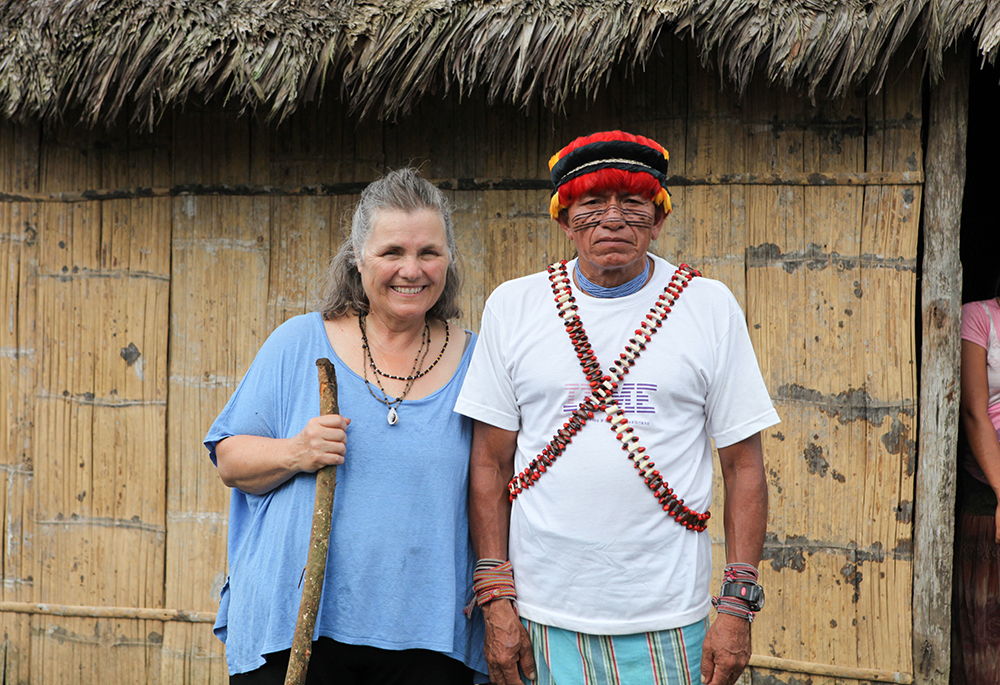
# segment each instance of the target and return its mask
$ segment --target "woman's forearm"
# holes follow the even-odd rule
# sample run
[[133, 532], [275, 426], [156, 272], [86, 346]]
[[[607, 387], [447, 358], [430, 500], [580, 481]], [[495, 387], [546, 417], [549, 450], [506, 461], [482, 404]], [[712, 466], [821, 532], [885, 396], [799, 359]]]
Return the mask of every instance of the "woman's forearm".
[[963, 340], [961, 346], [961, 416], [967, 439], [977, 463], [983, 472], [994, 491], [1000, 492], [1000, 441], [988, 414], [989, 393], [986, 349], [968, 340]]
[[219, 474], [224, 484], [251, 494], [261, 494], [271, 490], [288, 480], [298, 472], [294, 467], [289, 452], [289, 440], [247, 435], [238, 435], [224, 439], [217, 444], [216, 449], [217, 462]]
[[313, 473], [324, 466], [343, 464], [346, 447], [346, 430], [349, 420], [339, 415], [333, 414], [315, 417], [309, 421], [299, 434], [291, 438], [280, 439], [249, 435], [237, 435], [226, 438], [215, 445], [218, 470], [223, 483], [251, 494], [261, 494], [272, 490], [301, 472]]
[[967, 412], [963, 410], [962, 415], [963, 425], [969, 445], [978, 466], [983, 472], [994, 491], [1000, 492], [1000, 440], [997, 436], [996, 430], [985, 411], [978, 412], [974, 411]]

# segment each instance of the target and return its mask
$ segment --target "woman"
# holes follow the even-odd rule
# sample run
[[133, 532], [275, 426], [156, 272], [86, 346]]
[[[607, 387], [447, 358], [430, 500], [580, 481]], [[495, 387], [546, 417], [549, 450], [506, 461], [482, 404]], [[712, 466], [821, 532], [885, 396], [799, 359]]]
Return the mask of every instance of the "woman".
[[997, 493], [1000, 488], [1000, 322], [1000, 280], [993, 299], [964, 304], [962, 308], [961, 377], [961, 416], [967, 446], [963, 468], [960, 473], [960, 512], [956, 574], [957, 615], [965, 682], [972, 684], [1000, 683], [1000, 527], [997, 523]]
[[[449, 204], [443, 194], [411, 169], [400, 169], [367, 186], [356, 208], [349, 237], [331, 263], [321, 311], [292, 318], [273, 332], [204, 440], [225, 484], [232, 488], [229, 528], [229, 577], [223, 591], [215, 632], [225, 643], [231, 683], [283, 683], [301, 594], [300, 582], [307, 556], [317, 469], [338, 464], [330, 549], [308, 681], [346, 683], [472, 683], [474, 670], [485, 674], [481, 617], [466, 619], [461, 610], [471, 596], [472, 556], [466, 515], [470, 423], [452, 410], [474, 347], [474, 334], [449, 327], [448, 320], [459, 315], [456, 300], [460, 284]], [[318, 416], [317, 358], [330, 358], [337, 372], [340, 415]]]

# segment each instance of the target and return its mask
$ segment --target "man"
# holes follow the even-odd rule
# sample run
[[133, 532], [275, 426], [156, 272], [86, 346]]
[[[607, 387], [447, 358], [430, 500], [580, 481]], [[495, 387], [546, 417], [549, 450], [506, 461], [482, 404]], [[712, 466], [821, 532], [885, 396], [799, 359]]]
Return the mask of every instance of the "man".
[[[471, 463], [470, 528], [477, 554], [476, 599], [486, 618], [486, 654], [492, 680], [499, 685], [521, 684], [523, 676], [542, 685], [593, 682], [649, 683], [697, 681], [718, 685], [731, 685], [747, 665], [750, 653], [750, 624], [764, 597], [756, 576], [766, 527], [767, 495], [759, 431], [778, 422], [753, 354], [742, 311], [726, 287], [646, 252], [672, 208], [666, 188], [667, 152], [653, 140], [616, 131], [578, 138], [549, 161], [555, 190], [549, 211], [576, 248], [578, 259], [499, 286], [486, 303], [477, 347], [456, 410], [476, 420]], [[721, 598], [710, 599], [711, 547], [705, 527], [711, 500], [712, 439], [718, 448], [726, 490], [724, 521], [728, 564]], [[720, 613], [709, 629], [707, 618], [712, 602]]]

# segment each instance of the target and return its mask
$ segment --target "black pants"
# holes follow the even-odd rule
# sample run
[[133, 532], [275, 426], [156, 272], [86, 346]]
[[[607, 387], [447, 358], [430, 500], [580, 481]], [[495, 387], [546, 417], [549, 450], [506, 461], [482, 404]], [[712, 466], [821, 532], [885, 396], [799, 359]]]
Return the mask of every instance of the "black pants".
[[[434, 651], [415, 649], [398, 651], [344, 644], [322, 636], [314, 644], [307, 672], [306, 685], [471, 685], [473, 672], [461, 662]], [[251, 672], [230, 676], [230, 685], [283, 685], [291, 650], [285, 650], [265, 655], [266, 664]]]

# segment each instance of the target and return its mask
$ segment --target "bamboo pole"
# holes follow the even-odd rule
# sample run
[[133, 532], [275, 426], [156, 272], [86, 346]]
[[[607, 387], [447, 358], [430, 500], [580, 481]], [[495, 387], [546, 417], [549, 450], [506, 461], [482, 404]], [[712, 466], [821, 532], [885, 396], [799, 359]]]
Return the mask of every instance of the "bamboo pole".
[[908, 673], [875, 669], [840, 666], [831, 664], [822, 664], [792, 660], [761, 655], [751, 655], [749, 667], [792, 673], [798, 673], [822, 676], [837, 679], [845, 679], [874, 682], [896, 683], [900, 685], [911, 685], [914, 681], [913, 675]]
[[[357, 195], [367, 186], [368, 181], [330, 184], [290, 186], [252, 184], [229, 185], [223, 184], [189, 184], [155, 187], [97, 188], [55, 192], [0, 192], [0, 202], [79, 203], [100, 201], [192, 196], [249, 197], [329, 197]], [[869, 186], [922, 185], [925, 180], [924, 173], [917, 171], [897, 172], [845, 172], [823, 173], [810, 172], [701, 174], [671, 175], [666, 178], [669, 186], [724, 186], [735, 185], [758, 186]], [[463, 191], [504, 191], [551, 190], [551, 180], [547, 178], [440, 178], [428, 180], [442, 190]]]
[[[145, 608], [84, 606], [18, 602], [0, 602], [0, 612], [35, 614], [69, 617], [113, 618], [189, 622], [194, 623], [214, 623], [217, 614], [210, 612]], [[909, 685], [915, 681], [912, 674], [903, 672], [842, 666], [799, 661], [754, 654], [750, 657], [749, 667], [792, 673], [797, 673], [863, 681], [893, 683]]]
[[[318, 470], [316, 478], [316, 493], [309, 551], [303, 584], [303, 592], [284, 685], [301, 685], [305, 683], [309, 660], [311, 655], [312, 641], [325, 575], [332, 519], [332, 512], [336, 482], [336, 466], [331, 465]], [[329, 359], [323, 358], [316, 361], [319, 375], [321, 415], [338, 414], [337, 385], [335, 370]]]
[[217, 613], [172, 609], [133, 607], [94, 606], [6, 601], [0, 601], [0, 613], [17, 613], [66, 617], [108, 618], [169, 621], [192, 623], [215, 623]]

